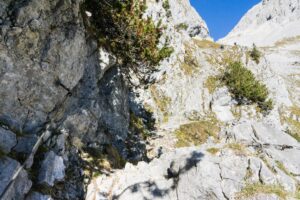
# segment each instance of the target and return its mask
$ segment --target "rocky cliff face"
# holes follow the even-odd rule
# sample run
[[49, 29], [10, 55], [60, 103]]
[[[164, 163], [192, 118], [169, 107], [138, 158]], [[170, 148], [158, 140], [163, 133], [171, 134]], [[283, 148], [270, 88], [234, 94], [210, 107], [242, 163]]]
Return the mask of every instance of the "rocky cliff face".
[[[98, 48], [95, 40], [90, 37], [83, 24], [81, 6], [82, 1], [49, 1], [32, 0], [28, 1], [1, 1], [0, 16], [1, 33], [0, 38], [0, 94], [1, 154], [1, 191], [1, 199], [25, 199], [24, 195], [43, 187], [40, 192], [44, 190], [46, 194], [52, 193], [53, 199], [82, 199], [84, 195], [84, 186], [83, 161], [78, 151], [82, 149], [91, 149], [91, 151], [103, 151], [106, 145], [114, 144], [126, 157], [123, 142], [127, 135], [129, 116], [128, 90], [125, 86], [110, 54]], [[24, 162], [24, 167], [14, 181], [13, 177]], [[43, 143], [37, 152], [35, 144]], [[66, 181], [58, 187], [56, 182]]]
[[[168, 40], [174, 51], [170, 57], [160, 62], [158, 70], [151, 75], [151, 85], [131, 88], [125, 83], [120, 70], [120, 64], [114, 55], [99, 45], [85, 24], [90, 13], [83, 9], [81, 0], [57, 0], [45, 1], [37, 0], [17, 1], [5, 0], [0, 2], [0, 149], [0, 199], [38, 199], [196, 199], [262, 199], [299, 198], [300, 169], [299, 118], [300, 94], [297, 74], [299, 53], [293, 41], [282, 41], [279, 46], [267, 49], [260, 49], [263, 55], [258, 64], [249, 58], [249, 48], [245, 47], [220, 45], [210, 41], [207, 25], [191, 6], [188, 0], [148, 1], [144, 17], [151, 17], [155, 23], [163, 25], [161, 41]], [[261, 114], [255, 105], [239, 105], [226, 86], [219, 83], [218, 77], [223, 75], [228, 58], [240, 60], [257, 78], [266, 85], [274, 102], [274, 109], [267, 115]], [[145, 130], [144, 124], [152, 123], [149, 113], [155, 118], [155, 130]], [[127, 159], [136, 165], [127, 163], [122, 170]], [[283, 56], [278, 63], [278, 55]], [[271, 2], [263, 1], [264, 6]], [[279, 19], [285, 20], [286, 14]], [[277, 12], [272, 18], [277, 19]]]
[[283, 39], [290, 38], [300, 35], [300, 8], [298, 0], [263, 0], [262, 2], [255, 6], [250, 10], [245, 15], [234, 29], [224, 38], [219, 41], [219, 42], [233, 45], [235, 42], [241, 45], [251, 46], [254, 43], [259, 46], [272, 46], [278, 41]]

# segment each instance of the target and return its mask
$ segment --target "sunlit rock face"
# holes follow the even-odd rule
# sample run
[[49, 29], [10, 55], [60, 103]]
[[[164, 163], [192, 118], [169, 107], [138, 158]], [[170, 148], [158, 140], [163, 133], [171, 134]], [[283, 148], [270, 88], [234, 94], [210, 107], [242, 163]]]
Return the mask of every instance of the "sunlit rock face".
[[300, 2], [297, 0], [264, 0], [258, 4], [248, 11], [235, 28], [224, 38], [218, 41], [225, 44], [232, 44], [236, 43], [242, 45], [250, 46], [254, 43], [259, 46], [272, 46], [277, 42], [285, 38], [289, 38], [294, 37], [300, 35]]
[[[282, 39], [274, 47], [260, 49], [262, 56], [258, 64], [249, 57], [250, 47], [223, 45], [212, 42], [205, 22], [187, 0], [149, 0], [143, 18], [151, 17], [156, 25], [160, 23], [162, 34], [158, 46], [162, 47], [166, 42], [175, 49], [171, 56], [161, 61], [151, 76], [149, 85], [142, 85], [129, 89], [120, 72], [121, 63], [115, 55], [97, 44], [98, 38], [94, 38], [85, 24], [92, 13], [81, 9], [82, 0], [16, 0], [5, 0], [0, 2], [0, 193], [0, 199], [41, 200], [59, 199], [90, 200], [119, 199], [129, 200], [152, 199], [274, 199], [285, 197], [293, 199], [299, 190], [300, 160], [300, 146], [294, 133], [300, 122], [300, 91], [299, 38]], [[265, 84], [274, 103], [274, 109], [267, 114], [262, 114], [256, 104], [240, 105], [226, 86], [221, 81], [228, 59], [238, 59], [261, 82]], [[295, 23], [299, 14], [299, 3], [293, 0], [287, 5], [282, 1], [264, 1], [248, 13], [256, 11], [254, 25], [239, 25], [241, 30], [250, 27], [253, 32], [266, 23], [278, 28], [284, 36], [294, 36], [297, 30], [287, 31], [283, 25]], [[152, 123], [148, 118], [136, 119], [133, 113], [142, 113], [148, 111], [156, 122], [151, 133], [138, 129], [137, 133], [131, 134], [132, 122], [139, 126], [141, 122]], [[252, 45], [251, 32], [243, 31], [248, 45]], [[258, 192], [250, 196], [246, 195], [250, 188]], [[273, 37], [274, 41], [283, 38]]]
[[[168, 10], [162, 8], [162, 2], [150, 2], [146, 13], [157, 21], [161, 18], [166, 27], [164, 34], [169, 37], [171, 43], [175, 50], [171, 57], [161, 62], [159, 66], [160, 70], [152, 75], [154, 83], [147, 88], [138, 88], [135, 100], [144, 105], [152, 112], [156, 119], [157, 133], [157, 138], [149, 141], [149, 158], [153, 159], [150, 163], [140, 162], [136, 165], [126, 164], [125, 169], [117, 170], [112, 174], [100, 176], [94, 179], [88, 187], [86, 199], [125, 199], [163, 199], [167, 200], [180, 199], [269, 199], [273, 200], [280, 199], [280, 195], [289, 194], [292, 200], [297, 198], [299, 178], [290, 174], [300, 174], [299, 162], [297, 158], [300, 154], [300, 143], [286, 131], [289, 126], [284, 119], [283, 111], [287, 111], [287, 118], [294, 117], [295, 123], [299, 123], [299, 113], [295, 114], [289, 109], [299, 106], [299, 87], [292, 83], [298, 82], [298, 77], [291, 78], [294, 73], [299, 72], [297, 42], [291, 41], [269, 49], [260, 49], [262, 56], [258, 65], [249, 56], [252, 46], [251, 33], [246, 31], [244, 36], [245, 40], [251, 47], [243, 47], [236, 45], [222, 45], [211, 42], [208, 33], [195, 35], [189, 33], [189, 19], [197, 19], [197, 23], [204, 24], [204, 31], [206, 26], [204, 22], [199, 21], [200, 17], [196, 17], [186, 1], [179, 2], [169, 0], [171, 16], [167, 17]], [[251, 71], [257, 79], [266, 85], [274, 104], [274, 109], [267, 115], [261, 114], [255, 105], [239, 105], [226, 86], [216, 83], [219, 78], [223, 76], [225, 68], [228, 64], [226, 60], [240, 60], [245, 67]], [[274, 24], [281, 24], [291, 16], [285, 8], [281, 8], [279, 1], [265, 1], [254, 8], [265, 6], [270, 8], [270, 4], [278, 7], [273, 15]], [[202, 138], [196, 133], [208, 133], [208, 137], [201, 145], [197, 145]], [[255, 26], [262, 25], [269, 20], [262, 18]], [[182, 142], [184, 134], [192, 134], [186, 141]], [[261, 9], [258, 16], [263, 15], [267, 18], [267, 14]], [[219, 128], [215, 136], [215, 127], [217, 123]], [[188, 26], [177, 26], [183, 22]], [[187, 148], [177, 148], [183, 146], [194, 146]], [[264, 41], [260, 36], [253, 37]], [[204, 126], [208, 120], [210, 125]], [[272, 42], [282, 38], [275, 38]], [[280, 192], [266, 192], [271, 190]], [[286, 34], [286, 30], [281, 30]]]

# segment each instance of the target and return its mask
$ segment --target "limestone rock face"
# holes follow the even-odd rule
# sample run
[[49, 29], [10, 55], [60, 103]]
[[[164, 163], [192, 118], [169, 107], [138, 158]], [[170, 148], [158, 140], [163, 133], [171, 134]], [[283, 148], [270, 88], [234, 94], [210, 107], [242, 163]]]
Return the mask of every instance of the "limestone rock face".
[[[241, 127], [240, 132], [246, 135], [250, 134], [253, 138], [246, 140], [242, 140], [236, 137], [235, 133], [227, 132], [228, 144], [222, 142], [215, 146], [210, 144], [206, 144], [200, 147], [184, 148], [179, 149], [163, 154], [159, 159], [155, 159], [148, 164], [141, 161], [136, 167], [130, 164], [126, 165], [125, 169], [117, 171], [111, 176], [102, 176], [94, 180], [89, 186], [86, 199], [144, 199], [202, 199], [233, 199], [237, 198], [248, 199], [281, 199], [276, 195], [271, 193], [269, 194], [258, 193], [251, 197], [242, 196], [244, 189], [252, 185], [258, 187], [281, 185], [284, 190], [294, 193], [297, 189], [297, 181], [293, 176], [286, 174], [288, 171], [294, 174], [300, 173], [299, 169], [294, 168], [295, 171], [291, 170], [291, 166], [295, 167], [300, 166], [299, 160], [292, 161], [294, 156], [299, 158], [299, 144], [290, 136], [279, 132], [281, 138], [267, 138], [257, 142], [257, 138], [262, 137], [269, 131], [273, 134], [272, 129], [266, 129], [265, 125], [261, 124], [257, 124], [253, 130], [244, 132], [246, 124], [241, 124], [235, 127]], [[240, 148], [232, 148], [229, 144], [240, 143]], [[215, 148], [219, 151], [215, 154], [210, 153], [210, 148]], [[287, 146], [291, 143], [297, 145], [284, 150], [283, 147]], [[285, 157], [285, 160], [281, 160], [274, 151]], [[263, 133], [255, 130], [265, 128]], [[256, 156], [255, 151], [263, 151]], [[284, 168], [277, 164], [282, 163]]]
[[[55, 198], [76, 199], [83, 199], [84, 193], [82, 165], [78, 149], [87, 148], [97, 151], [103, 151], [105, 145], [112, 145], [126, 157], [128, 152], [125, 148], [125, 140], [128, 132], [129, 116], [128, 89], [123, 80], [117, 66], [115, 56], [103, 49], [98, 49], [97, 40], [89, 35], [85, 28], [81, 10], [82, 0], [63, 1], [59, 0], [38, 0], [18, 1], [6, 0], [0, 2], [0, 142], [1, 153], [18, 160], [21, 165], [26, 161], [26, 167], [33, 165], [36, 169], [22, 169], [18, 177], [23, 177], [25, 185], [27, 180], [24, 176], [25, 170], [30, 171], [36, 175], [37, 168], [42, 166], [40, 180], [47, 185], [55, 187], [55, 180], [61, 180], [64, 176], [63, 169], [68, 168], [69, 172], [77, 175], [67, 177], [69, 182], [64, 182], [59, 186], [65, 189], [56, 188]], [[22, 199], [25, 194], [29, 192], [31, 185], [27, 184], [25, 190], [20, 190], [16, 179], [17, 194]], [[16, 170], [12, 165], [7, 165], [9, 171]], [[38, 185], [38, 177], [34, 177], [34, 184]], [[5, 183], [0, 179], [0, 186], [4, 187]], [[41, 135], [46, 131], [46, 136], [41, 140]], [[46, 154], [46, 160], [42, 164], [42, 159]], [[8, 180], [13, 174], [7, 173]], [[1, 156], [0, 162], [5, 162]]]
[[251, 46], [254, 43], [259, 46], [272, 46], [277, 42], [281, 40], [287, 38], [291, 38], [300, 35], [300, 2], [297, 0], [264, 0], [258, 4], [251, 9], [245, 15], [231, 32], [224, 38], [218, 41], [225, 44], [234, 44], [235, 42], [241, 45]]
[[[79, 14], [79, 0], [71, 6], [67, 3], [59, 4], [59, 1], [31, 1], [26, 4], [20, 4], [17, 2], [6, 2], [4, 4], [3, 21], [1, 27], [1, 51], [0, 56], [2, 65], [1, 70], [1, 86], [0, 95], [6, 98], [1, 98], [1, 108], [0, 115], [1, 119], [6, 121], [8, 126], [19, 128], [24, 127], [22, 131], [33, 131], [39, 128], [47, 121], [47, 117], [55, 108], [59, 104], [64, 100], [70, 90], [74, 88], [82, 77], [84, 69], [85, 55], [87, 51], [85, 43], [84, 30], [80, 27]], [[32, 30], [32, 23], [41, 25]], [[14, 13], [14, 15], [9, 15], [9, 13]], [[77, 56], [82, 54], [82, 58]]]
[[40, 170], [38, 179], [41, 184], [48, 184], [49, 186], [53, 186], [56, 180], [57, 181], [61, 181], [64, 179], [65, 173], [65, 166], [63, 162], [63, 158], [58, 156], [52, 151], [50, 151], [50, 152], [46, 154]]
[[[83, 0], [5, 0], [0, 2], [0, 167], [0, 199], [40, 200], [61, 199], [87, 200], [122, 199], [129, 200], [152, 199], [281, 199], [277, 190], [292, 200], [299, 190], [300, 172], [300, 145], [293, 131], [298, 130], [300, 98], [299, 82], [299, 39], [283, 41], [277, 46], [261, 49], [263, 54], [258, 65], [248, 56], [251, 48], [217, 44], [211, 41], [206, 24], [187, 0], [147, 1], [147, 9], [142, 17], [151, 17], [155, 24], [161, 23], [163, 28], [158, 47], [162, 47], [166, 43], [175, 49], [172, 55], [161, 62], [150, 78], [150, 85], [128, 89], [120, 70], [122, 64], [116, 56], [100, 46], [85, 24], [88, 17], [82, 9]], [[281, 0], [262, 2], [252, 10], [232, 33], [240, 31], [248, 35], [239, 43], [252, 44], [252, 33], [244, 30], [249, 27], [254, 31], [279, 29], [279, 34], [266, 40], [262, 34], [261, 40], [269, 44], [285, 37], [295, 36], [298, 32], [299, 1], [289, 0], [287, 4]], [[260, 113], [256, 105], [239, 105], [234, 99], [228, 88], [220, 83], [226, 65], [225, 60], [237, 58], [267, 87], [275, 108], [267, 114]], [[132, 111], [150, 114], [155, 120], [155, 130], [145, 131], [140, 128], [141, 121], [151, 125], [152, 121], [134, 118]], [[183, 125], [190, 134], [180, 138], [177, 131]], [[188, 140], [190, 147], [178, 148], [182, 139]], [[136, 165], [128, 163], [121, 169], [125, 159], [132, 159]], [[139, 132], [135, 136], [131, 132], [134, 122]], [[257, 192], [250, 197], [246, 194], [249, 187]], [[145, 148], [152, 155], [145, 159]], [[292, 26], [297, 27], [292, 31], [286, 31]], [[229, 39], [229, 44], [236, 39]]]

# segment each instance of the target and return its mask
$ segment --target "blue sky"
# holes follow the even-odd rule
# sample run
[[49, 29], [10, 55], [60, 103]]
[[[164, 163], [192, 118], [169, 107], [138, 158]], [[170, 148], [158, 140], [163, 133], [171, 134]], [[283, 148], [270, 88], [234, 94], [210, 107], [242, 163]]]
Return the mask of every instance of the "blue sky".
[[200, 15], [206, 22], [210, 31], [211, 36], [216, 40], [225, 36], [229, 33], [247, 11], [256, 4], [262, 0], [190, 0], [191, 3], [196, 9]]

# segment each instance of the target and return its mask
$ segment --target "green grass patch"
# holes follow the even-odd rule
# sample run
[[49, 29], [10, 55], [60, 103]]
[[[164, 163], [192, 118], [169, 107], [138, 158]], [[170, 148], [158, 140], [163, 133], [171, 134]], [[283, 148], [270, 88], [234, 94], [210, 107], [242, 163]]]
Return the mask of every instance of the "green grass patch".
[[259, 183], [255, 183], [253, 184], [247, 184], [242, 190], [242, 191], [237, 194], [237, 199], [243, 199], [251, 197], [254, 197], [255, 195], [262, 194], [274, 194], [278, 196], [279, 198], [283, 199], [287, 199], [288, 193], [289, 192], [286, 192], [282, 186], [278, 185], [267, 185]]
[[175, 132], [175, 134], [178, 140], [176, 146], [179, 147], [196, 146], [205, 143], [209, 136], [216, 138], [220, 130], [220, 128], [216, 120], [208, 120], [206, 121], [200, 121], [194, 122], [187, 124], [181, 125]]
[[228, 87], [235, 98], [240, 104], [257, 103], [259, 107], [263, 112], [267, 112], [273, 109], [273, 103], [271, 99], [268, 99], [268, 95], [269, 93], [266, 86], [255, 79], [254, 75], [251, 71], [244, 67], [241, 62], [233, 62], [228, 65], [223, 77], [224, 82]]

